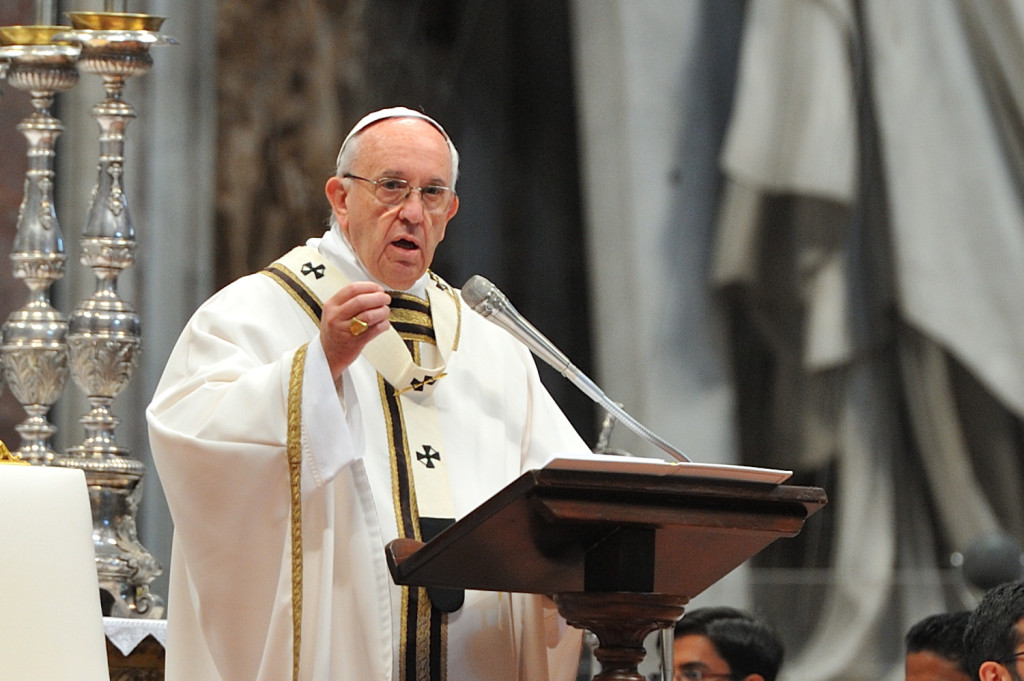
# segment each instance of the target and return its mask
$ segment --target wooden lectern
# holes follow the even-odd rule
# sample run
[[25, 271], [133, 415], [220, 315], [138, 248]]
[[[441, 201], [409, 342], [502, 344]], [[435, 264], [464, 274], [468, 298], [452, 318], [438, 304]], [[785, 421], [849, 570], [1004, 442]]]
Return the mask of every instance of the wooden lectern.
[[533, 593], [551, 595], [563, 617], [572, 625], [595, 633], [600, 644], [594, 655], [602, 666], [599, 681], [644, 681], [637, 669], [645, 654], [643, 641], [650, 632], [672, 626], [682, 615], [689, 600], [778, 538], [798, 535], [806, 519], [827, 502], [822, 488], [781, 485], [785, 472], [740, 467], [656, 463], [656, 473], [644, 472], [644, 465], [628, 459], [618, 464], [604, 462], [596, 468], [577, 461], [527, 472], [428, 543], [398, 538], [385, 547], [393, 579], [400, 585]]

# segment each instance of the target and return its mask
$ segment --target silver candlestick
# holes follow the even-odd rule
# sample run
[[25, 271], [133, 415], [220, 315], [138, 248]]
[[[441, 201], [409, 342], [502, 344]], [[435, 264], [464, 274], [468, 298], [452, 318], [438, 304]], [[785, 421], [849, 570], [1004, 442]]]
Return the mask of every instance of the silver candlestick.
[[[5, 382], [3, 375], [3, 366], [2, 343], [0, 343], [0, 394], [2, 394]], [[5, 80], [8, 67], [8, 61], [4, 58], [0, 58], [0, 81]], [[0, 88], [0, 99], [2, 99], [3, 93], [2, 88]], [[0, 154], [0, 163], [3, 163], [3, 158]], [[2, 455], [4, 451], [0, 451], [0, 455]], [[7, 449], [5, 445], [3, 449]]]
[[124, 617], [159, 618], [163, 613], [162, 599], [150, 593], [149, 585], [162, 571], [155, 558], [138, 542], [135, 517], [141, 495], [145, 466], [116, 442], [115, 429], [119, 422], [110, 405], [132, 379], [141, 349], [140, 319], [131, 306], [119, 297], [116, 284], [122, 271], [134, 264], [135, 236], [125, 191], [124, 148], [125, 128], [136, 115], [135, 109], [122, 98], [126, 79], [147, 73], [153, 63], [149, 47], [175, 42], [157, 32], [164, 18], [117, 12], [68, 12], [75, 30], [59, 36], [82, 46], [79, 69], [102, 77], [106, 96], [91, 111], [100, 128], [100, 156], [97, 181], [81, 243], [81, 262], [91, 268], [98, 281], [95, 291], [70, 313], [68, 339], [71, 375], [90, 403], [91, 410], [80, 419], [86, 429], [86, 439], [57, 461], [59, 465], [84, 469], [89, 486], [94, 525], [93, 533], [100, 586], [111, 602], [103, 604], [106, 614]]
[[76, 63], [80, 48], [65, 44], [54, 44], [51, 38], [68, 27], [42, 26], [10, 26], [0, 28], [0, 58], [5, 64], [7, 80], [13, 87], [31, 93], [34, 111], [17, 126], [28, 142], [28, 166], [14, 245], [10, 255], [14, 277], [23, 280], [29, 290], [28, 302], [9, 316], [2, 329], [3, 375], [11, 390], [29, 416], [15, 428], [21, 436], [21, 445], [16, 454], [32, 464], [50, 464], [57, 455], [47, 442], [57, 429], [47, 419], [48, 410], [62, 394], [68, 373], [67, 321], [51, 304], [49, 288], [64, 275], [66, 257], [62, 233], [55, 213], [53, 193], [55, 142], [65, 128], [49, 113], [55, 95], [73, 87], [79, 78]]

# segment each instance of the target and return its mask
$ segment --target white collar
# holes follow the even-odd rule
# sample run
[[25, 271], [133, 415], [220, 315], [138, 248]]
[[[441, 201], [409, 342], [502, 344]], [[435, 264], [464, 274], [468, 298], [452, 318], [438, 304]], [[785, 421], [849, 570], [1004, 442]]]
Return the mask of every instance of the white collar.
[[[386, 289], [393, 290], [371, 275], [354, 251], [346, 237], [336, 227], [332, 227], [320, 238], [312, 238], [308, 240], [306, 245], [318, 249], [326, 258], [340, 269], [350, 281], [371, 281], [380, 285]], [[423, 299], [427, 299], [426, 286], [429, 275], [425, 273], [410, 287], [401, 292]]]

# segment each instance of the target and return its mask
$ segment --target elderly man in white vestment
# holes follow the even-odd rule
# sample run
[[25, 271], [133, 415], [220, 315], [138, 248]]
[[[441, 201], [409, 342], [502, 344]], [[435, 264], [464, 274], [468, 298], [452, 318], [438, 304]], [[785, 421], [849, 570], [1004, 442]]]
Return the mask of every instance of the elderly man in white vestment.
[[384, 544], [402, 535], [426, 540], [554, 453], [580, 453], [588, 450], [540, 382], [533, 359], [523, 344], [469, 310], [455, 290], [427, 269], [456, 209], [457, 151], [440, 124], [418, 112], [402, 108], [377, 111], [359, 122], [344, 142], [326, 192], [332, 210], [331, 229], [262, 270], [228, 285], [199, 308], [177, 342], [147, 413], [154, 456], [175, 524], [169, 599], [167, 681], [367, 681], [550, 680], [574, 678], [578, 664], [579, 632], [565, 625], [548, 599], [530, 595], [401, 588], [391, 581], [384, 555]]

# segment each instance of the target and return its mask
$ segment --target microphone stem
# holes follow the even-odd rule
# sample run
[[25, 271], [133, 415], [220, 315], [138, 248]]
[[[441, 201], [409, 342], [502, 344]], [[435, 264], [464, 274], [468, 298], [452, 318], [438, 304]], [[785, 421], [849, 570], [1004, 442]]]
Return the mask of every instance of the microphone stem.
[[463, 290], [462, 295], [474, 310], [510, 332], [513, 336], [524, 342], [531, 351], [546, 362], [617, 419], [646, 441], [658, 447], [680, 462], [691, 462], [687, 456], [632, 417], [619, 405], [611, 400], [594, 382], [569, 361], [568, 357], [563, 353], [521, 315], [501, 292], [492, 284], [482, 277], [474, 276], [467, 283]]
[[570, 363], [561, 373], [588, 396], [644, 440], [658, 447], [680, 462], [690, 462], [691, 460], [683, 453], [642, 424], [624, 410], [621, 406], [614, 402], [590, 379]]

